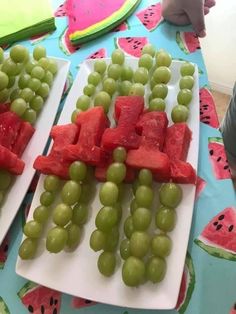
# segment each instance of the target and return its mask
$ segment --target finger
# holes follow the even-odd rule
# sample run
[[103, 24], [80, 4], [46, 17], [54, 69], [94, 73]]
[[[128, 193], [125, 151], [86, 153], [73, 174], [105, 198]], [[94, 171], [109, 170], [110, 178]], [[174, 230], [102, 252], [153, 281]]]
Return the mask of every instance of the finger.
[[190, 21], [188, 16], [187, 15], [187, 14], [171, 14], [167, 15], [163, 15], [164, 18], [171, 23], [175, 24], [176, 25], [186, 25], [190, 24]]
[[204, 15], [207, 15], [210, 11], [210, 9], [209, 8], [205, 6], [204, 9]]
[[216, 3], [215, 0], [205, 0], [204, 6], [205, 6], [209, 8], [213, 7], [213, 5], [214, 7]]
[[204, 37], [206, 34], [205, 28], [204, 13], [204, 7], [201, 2], [200, 0], [198, 9], [196, 6], [195, 10], [187, 10], [186, 12], [192, 24], [194, 30], [199, 37]]

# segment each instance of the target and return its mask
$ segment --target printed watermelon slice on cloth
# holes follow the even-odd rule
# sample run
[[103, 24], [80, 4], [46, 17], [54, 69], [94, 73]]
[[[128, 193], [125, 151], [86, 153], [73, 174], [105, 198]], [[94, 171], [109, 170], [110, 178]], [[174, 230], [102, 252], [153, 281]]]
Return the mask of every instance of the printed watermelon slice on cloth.
[[195, 274], [193, 262], [191, 257], [189, 253], [187, 253], [184, 270], [181, 283], [179, 295], [176, 307], [176, 310], [180, 313], [178, 314], [183, 314], [186, 310], [187, 308], [193, 292], [195, 284]]
[[176, 41], [179, 47], [184, 53], [189, 54], [194, 52], [198, 49], [200, 49], [200, 43], [197, 35], [193, 32], [181, 32], [177, 31], [176, 34]]
[[[9, 239], [7, 235], [0, 246], [0, 269], [3, 269], [6, 261], [7, 259], [7, 255], [9, 247]], [[1, 310], [1, 306], [0, 308]]]
[[115, 39], [115, 45], [118, 49], [119, 48], [124, 51], [125, 54], [135, 57], [140, 57], [143, 46], [145, 46], [148, 42], [148, 41], [147, 37], [121, 37]]
[[21, 289], [18, 293], [17, 293], [20, 298], [22, 302], [30, 313], [41, 314], [41, 313], [48, 314], [59, 314], [60, 312], [61, 300], [61, 293], [57, 291], [38, 285], [32, 282], [27, 282]]
[[51, 32], [46, 32], [48, 33], [39, 34], [31, 37], [30, 40], [31, 45], [36, 45], [38, 44], [47, 38], [53, 33]]
[[63, 4], [59, 5], [59, 6], [54, 13], [54, 16], [57, 17], [62, 17], [66, 16], [66, 8], [65, 1]]
[[207, 224], [198, 238], [199, 239], [195, 239], [195, 243], [198, 245], [209, 254], [214, 256], [220, 258], [236, 261], [236, 209], [232, 207], [226, 208], [218, 214]]
[[223, 139], [219, 137], [211, 137], [209, 138], [208, 139], [208, 144], [209, 156], [213, 171], [215, 178], [219, 180], [226, 179], [231, 179], [231, 174], [228, 162], [226, 155], [224, 146]]
[[202, 192], [206, 186], [207, 182], [206, 184], [206, 181], [199, 176], [197, 176], [196, 189], [195, 196], [195, 200], [197, 200]]
[[125, 21], [124, 22], [117, 26], [111, 31], [114, 32], [124, 31], [130, 28], [128, 23], [129, 22]]
[[0, 313], [3, 314], [10, 314], [10, 312], [7, 305], [1, 296], [0, 297]]
[[207, 87], [204, 87], [200, 89], [199, 98], [200, 96], [200, 121], [214, 128], [218, 128], [219, 126], [219, 122], [217, 114], [216, 109], [215, 103], [212, 95]]
[[159, 2], [151, 5], [146, 8], [147, 9], [142, 10], [137, 13], [136, 14], [137, 17], [142, 23], [149, 31], [152, 31], [157, 28], [158, 25], [163, 21], [161, 3]]
[[90, 300], [89, 300], [78, 297], [72, 297], [72, 304], [71, 304], [73, 308], [81, 308], [95, 305], [98, 303]]
[[74, 47], [71, 43], [69, 39], [68, 30], [68, 28], [66, 28], [60, 36], [59, 39], [59, 47], [65, 55], [69, 56], [70, 55], [74, 53], [82, 47], [80, 46]]
[[231, 309], [229, 313], [230, 314], [236, 314], [236, 302]]
[[[68, 23], [69, 27], [69, 38], [73, 45], [77, 45], [95, 38], [111, 30], [118, 25], [128, 17], [137, 7], [141, 0], [118, 0], [114, 1], [106, 0], [98, 0], [94, 1], [82, 0], [79, 1], [75, 0], [67, 0], [66, 5], [66, 9], [68, 13], [69, 19]], [[81, 20], [81, 16], [83, 17]]]
[[102, 48], [93, 53], [89, 55], [86, 59], [90, 59], [105, 58], [107, 55], [107, 53], [105, 48]]

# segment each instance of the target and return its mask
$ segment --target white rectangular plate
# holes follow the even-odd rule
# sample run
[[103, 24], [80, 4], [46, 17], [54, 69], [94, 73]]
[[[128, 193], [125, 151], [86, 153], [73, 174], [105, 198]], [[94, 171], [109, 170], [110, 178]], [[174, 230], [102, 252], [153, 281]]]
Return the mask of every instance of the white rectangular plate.
[[31, 181], [35, 173], [33, 166], [33, 162], [38, 155], [42, 154], [48, 139], [50, 130], [55, 118], [61, 98], [69, 69], [70, 62], [64, 59], [54, 58], [58, 65], [58, 72], [55, 78], [48, 98], [45, 103], [43, 108], [35, 124], [35, 131], [21, 158], [25, 163], [25, 167], [22, 175], [17, 176], [7, 195], [4, 203], [0, 208], [0, 245], [17, 213], [23, 199], [27, 191]]
[[[89, 246], [89, 240], [91, 232], [95, 229], [95, 219], [97, 211], [101, 206], [97, 194], [92, 204], [89, 219], [86, 225], [81, 244], [73, 253], [63, 252], [57, 255], [48, 253], [45, 248], [45, 234], [39, 248], [37, 257], [31, 261], [22, 261], [19, 257], [16, 266], [16, 272], [20, 275], [28, 279], [49, 287], [69, 294], [104, 303], [125, 307], [149, 309], [172, 309], [176, 306], [181, 281], [191, 224], [194, 205], [195, 186], [191, 185], [182, 185], [183, 191], [183, 199], [177, 210], [178, 220], [174, 231], [169, 234], [173, 240], [173, 249], [171, 254], [167, 259], [167, 263], [168, 267], [166, 276], [162, 283], [155, 285], [148, 283], [137, 288], [130, 288], [125, 286], [122, 281], [121, 274], [121, 263], [119, 260], [116, 273], [110, 278], [105, 278], [97, 271], [97, 259], [100, 253], [94, 253]], [[190, 105], [190, 116], [188, 122], [189, 126], [193, 133], [188, 156], [188, 160], [197, 170], [199, 131], [199, 101], [198, 70], [196, 65], [194, 77], [195, 83], [193, 90], [193, 99]], [[64, 124], [70, 121], [71, 112], [73, 111], [78, 96], [82, 94], [83, 88], [87, 82], [87, 76], [93, 69], [94, 60], [87, 60], [82, 64], [75, 81], [69, 94], [63, 111], [58, 124]], [[167, 111], [170, 123], [172, 123], [170, 117], [171, 109], [176, 102], [176, 98], [178, 90], [179, 72], [182, 63], [174, 60], [171, 66], [172, 74], [172, 78], [169, 84], [169, 91], [167, 99]], [[44, 176], [41, 176], [40, 181], [30, 211], [28, 220], [32, 218], [33, 210], [39, 203], [39, 198], [43, 188], [43, 184]], [[133, 58], [129, 58], [126, 62], [134, 68], [137, 68], [137, 59]], [[128, 202], [123, 210], [125, 219], [129, 212]], [[121, 226], [120, 230], [121, 240], [123, 237], [123, 230]], [[156, 201], [154, 208], [158, 207]], [[99, 184], [97, 184], [97, 192], [99, 188]], [[106, 62], [111, 62], [108, 58]]]

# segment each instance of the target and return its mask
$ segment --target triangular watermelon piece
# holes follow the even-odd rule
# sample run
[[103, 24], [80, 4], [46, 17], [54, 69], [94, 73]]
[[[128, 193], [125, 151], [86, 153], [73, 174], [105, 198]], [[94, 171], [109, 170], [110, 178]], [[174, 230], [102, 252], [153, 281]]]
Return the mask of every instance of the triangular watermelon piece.
[[184, 53], [189, 54], [194, 52], [199, 49], [200, 49], [200, 43], [197, 35], [193, 32], [183, 32], [177, 31], [176, 34], [176, 41], [179, 47]]
[[86, 59], [90, 59], [105, 58], [107, 55], [107, 53], [105, 48], [102, 48], [89, 55]]
[[115, 39], [115, 45], [116, 47], [121, 49], [127, 55], [128, 55], [139, 58], [141, 55], [142, 49], [148, 42], [148, 41], [147, 37], [120, 37]]
[[207, 87], [202, 87], [204, 88], [201, 88], [199, 93], [200, 103], [200, 121], [214, 128], [218, 128], [219, 126], [219, 122], [217, 114], [216, 109], [215, 103], [212, 95], [210, 91]]
[[115, 27], [112, 31], [113, 32], [117, 32], [124, 31], [130, 28], [128, 23], [129, 22], [125, 21], [124, 22]]
[[162, 11], [161, 4], [162, 3], [158, 2], [154, 4], [153, 4], [142, 10], [136, 13], [137, 18], [141, 21], [145, 28], [146, 28], [150, 31], [152, 31], [156, 29], [161, 23], [164, 20], [162, 16]]
[[207, 183], [204, 179], [199, 176], [197, 176], [196, 190], [195, 195], [195, 202], [198, 199], [205, 188]]
[[62, 17], [66, 16], [66, 1], [60, 5], [59, 6], [54, 13], [54, 16], [57, 17]]
[[78, 308], [76, 309], [81, 308], [95, 305], [98, 303], [90, 300], [89, 300], [78, 297], [72, 297], [72, 307], [74, 308]]
[[68, 56], [74, 53], [82, 47], [80, 46], [74, 47], [71, 43], [69, 39], [68, 28], [65, 28], [65, 29], [61, 35], [60, 34], [59, 41], [59, 47], [65, 55], [69, 55]]

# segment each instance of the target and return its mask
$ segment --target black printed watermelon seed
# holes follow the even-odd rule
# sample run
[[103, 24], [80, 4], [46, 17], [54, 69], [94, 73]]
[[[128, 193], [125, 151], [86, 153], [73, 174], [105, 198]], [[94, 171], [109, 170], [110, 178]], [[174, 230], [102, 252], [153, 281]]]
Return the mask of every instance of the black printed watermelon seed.
[[87, 300], [86, 298], [85, 303], [88, 304], [92, 303], [92, 301], [91, 300]]
[[221, 220], [223, 220], [225, 216], [223, 215], [224, 214], [220, 215], [218, 219]]
[[33, 305], [29, 305], [28, 307], [28, 311], [31, 313], [35, 312], [34, 311], [33, 307], [31, 306]]
[[54, 302], [53, 297], [50, 297], [50, 306], [52, 306]]
[[41, 305], [41, 314], [44, 314], [45, 313], [45, 309], [43, 305]]
[[7, 243], [4, 247], [4, 252], [7, 252], [9, 247], [8, 248], [8, 244]]
[[218, 224], [220, 225], [217, 225], [216, 229], [217, 231], [221, 229], [222, 228], [222, 224]]
[[212, 224], [215, 226], [219, 225], [218, 224], [218, 221], [216, 221]]
[[210, 150], [209, 153], [211, 156], [212, 156], [214, 152], [212, 151], [214, 150]]
[[234, 305], [234, 309], [236, 310], [236, 302]]
[[229, 166], [227, 165], [225, 166], [224, 167], [225, 170], [229, 168]]
[[55, 307], [52, 314], [57, 314], [58, 312], [56, 308]]
[[230, 226], [228, 229], [230, 233], [233, 229], [234, 227], [234, 225], [230, 225]]
[[57, 305], [58, 301], [56, 298], [54, 301], [54, 305]]

